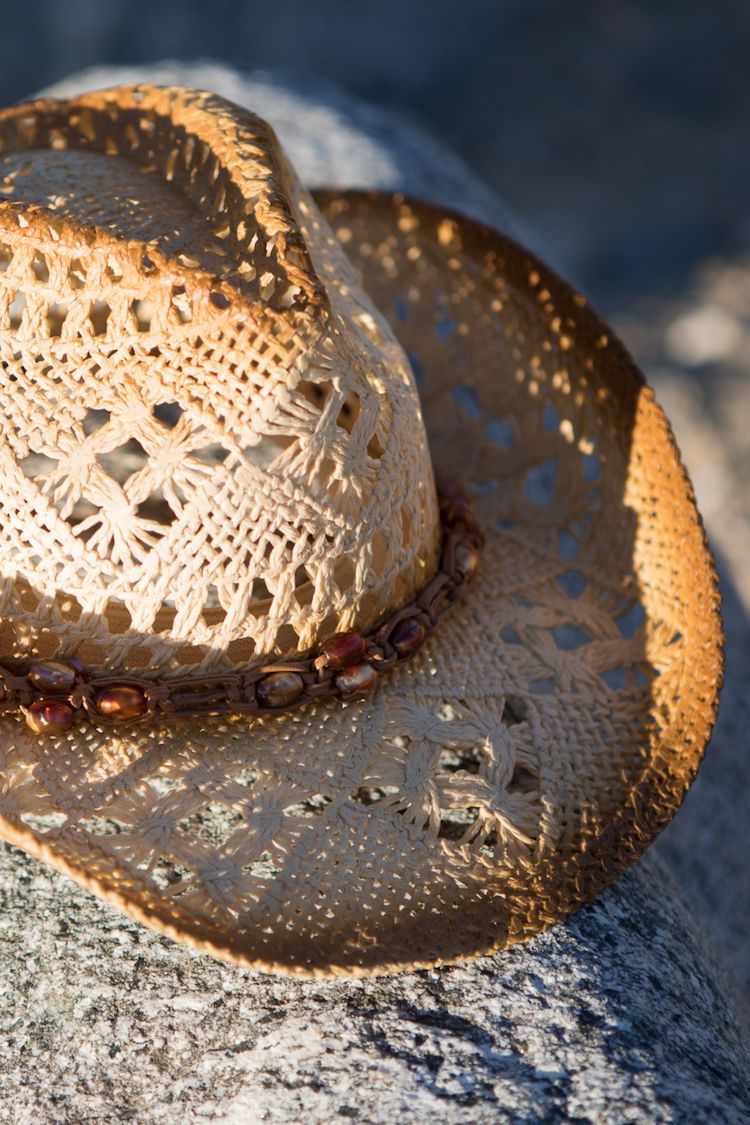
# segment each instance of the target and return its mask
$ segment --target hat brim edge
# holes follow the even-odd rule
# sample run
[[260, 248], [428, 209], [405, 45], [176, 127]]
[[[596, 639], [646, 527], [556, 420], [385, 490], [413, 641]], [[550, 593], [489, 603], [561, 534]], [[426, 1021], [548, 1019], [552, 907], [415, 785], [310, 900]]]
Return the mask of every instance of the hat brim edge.
[[[577, 853], [550, 871], [546, 883], [550, 896], [545, 905], [545, 914], [555, 913], [560, 919], [569, 916], [608, 887], [641, 855], [670, 821], [683, 800], [703, 758], [716, 720], [724, 672], [724, 641], [719, 580], [702, 519], [696, 505], [692, 483], [680, 457], [668, 419], [649, 390], [652, 408], [660, 417], [669, 434], [687, 499], [692, 506], [702, 543], [708, 638], [711, 649], [707, 656], [715, 670], [715, 690], [701, 710], [701, 724], [688, 753], [682, 756], [679, 783], [670, 790], [671, 800], [665, 802], [663, 790], [656, 790], [651, 779], [647, 777], [632, 793], [627, 809], [622, 807], [603, 833], [587, 849], [585, 866]], [[64, 849], [39, 837], [34, 830], [0, 813], [0, 837], [70, 878], [104, 902], [173, 941], [187, 945], [195, 951], [246, 969], [308, 979], [341, 977], [360, 978], [441, 967], [492, 954], [528, 935], [505, 934], [472, 953], [413, 961], [386, 961], [369, 964], [335, 963], [311, 965], [261, 959], [245, 954], [224, 930], [220, 939], [212, 938], [210, 926], [198, 919], [188, 924], [188, 912], [182, 907], [179, 925], [165, 917], [164, 901], [148, 891], [140, 901], [119, 891], [64, 855]], [[522, 255], [529, 268], [536, 270], [544, 281], [569, 290], [567, 283], [534, 254], [508, 236], [460, 212], [397, 193], [363, 190], [319, 189], [312, 194], [325, 216], [340, 205], [389, 209], [407, 204], [427, 225], [450, 219], [469, 231], [489, 249], [495, 247], [501, 254]], [[598, 314], [589, 305], [588, 312], [610, 336], [612, 346], [620, 351], [621, 364], [640, 392], [647, 384], [627, 351]]]

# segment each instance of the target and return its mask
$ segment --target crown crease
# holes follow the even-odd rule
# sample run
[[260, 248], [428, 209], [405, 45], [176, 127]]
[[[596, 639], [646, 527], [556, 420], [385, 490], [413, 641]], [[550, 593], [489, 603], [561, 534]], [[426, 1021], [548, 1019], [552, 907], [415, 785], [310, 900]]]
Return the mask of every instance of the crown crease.
[[142, 86], [101, 92], [62, 102], [45, 100], [0, 112], [0, 457], [5, 483], [0, 534], [3, 652], [12, 657], [76, 655], [93, 667], [149, 669], [162, 674], [251, 666], [271, 656], [304, 653], [327, 631], [365, 627], [423, 586], [437, 564], [438, 522], [428, 449], [411, 369], [388, 327], [363, 292], [342, 250], [287, 163], [269, 126], [212, 94]]

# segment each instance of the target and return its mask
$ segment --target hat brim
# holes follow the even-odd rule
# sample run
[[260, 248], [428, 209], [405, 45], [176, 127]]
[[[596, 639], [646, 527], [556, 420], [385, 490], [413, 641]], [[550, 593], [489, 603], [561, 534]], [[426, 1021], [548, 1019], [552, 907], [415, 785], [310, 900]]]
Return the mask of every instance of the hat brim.
[[565, 917], [615, 879], [671, 819], [695, 775], [716, 714], [722, 669], [722, 636], [716, 575], [698, 512], [668, 422], [625, 350], [585, 300], [530, 253], [499, 233], [456, 213], [381, 193], [323, 192], [316, 199], [413, 362], [434, 462], [472, 490], [487, 541], [475, 584], [414, 661], [386, 677], [370, 701], [354, 706], [321, 705], [282, 720], [201, 723], [117, 736], [95, 731], [54, 748], [38, 746], [19, 721], [3, 719], [0, 834], [138, 920], [205, 953], [254, 968], [301, 975], [368, 975], [443, 964], [498, 950]]

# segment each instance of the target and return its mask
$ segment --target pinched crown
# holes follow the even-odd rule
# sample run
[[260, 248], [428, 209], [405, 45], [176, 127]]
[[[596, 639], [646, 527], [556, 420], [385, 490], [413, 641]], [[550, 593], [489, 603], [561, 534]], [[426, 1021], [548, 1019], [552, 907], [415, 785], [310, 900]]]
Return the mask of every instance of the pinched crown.
[[329, 631], [365, 627], [420, 588], [437, 565], [438, 525], [430, 461], [415, 385], [406, 357], [358, 284], [342, 250], [286, 162], [271, 129], [256, 117], [208, 93], [142, 86], [118, 88], [62, 102], [42, 100], [0, 112], [0, 643], [4, 656], [74, 654], [93, 666], [222, 669], [306, 650]]

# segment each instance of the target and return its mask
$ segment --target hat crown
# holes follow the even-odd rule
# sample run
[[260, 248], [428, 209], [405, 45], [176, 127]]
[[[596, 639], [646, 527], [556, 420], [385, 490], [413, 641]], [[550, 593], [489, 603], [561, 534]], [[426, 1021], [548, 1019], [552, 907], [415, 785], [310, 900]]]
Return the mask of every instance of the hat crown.
[[4, 483], [0, 529], [3, 653], [79, 654], [89, 665], [184, 670], [246, 666], [270, 656], [302, 652], [336, 629], [364, 628], [422, 586], [436, 566], [438, 527], [430, 462], [416, 389], [406, 357], [361, 289], [339, 245], [292, 173], [268, 125], [214, 96], [175, 88], [123, 87], [62, 102], [43, 100], [0, 113], [0, 461]]

